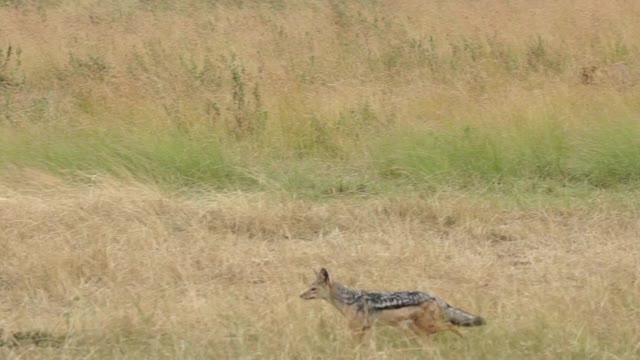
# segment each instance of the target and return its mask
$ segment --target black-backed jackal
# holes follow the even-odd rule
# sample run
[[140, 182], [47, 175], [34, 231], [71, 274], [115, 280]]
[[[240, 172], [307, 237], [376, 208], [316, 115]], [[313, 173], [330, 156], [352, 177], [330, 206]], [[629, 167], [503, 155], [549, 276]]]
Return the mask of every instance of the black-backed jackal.
[[327, 270], [323, 267], [316, 275], [316, 279], [300, 297], [305, 300], [320, 299], [326, 300], [339, 310], [347, 319], [355, 338], [359, 340], [376, 324], [389, 325], [409, 330], [418, 335], [428, 335], [445, 330], [449, 330], [462, 337], [456, 326], [479, 326], [485, 324], [484, 319], [461, 310], [450, 305], [441, 299], [422, 292], [370, 292], [362, 290], [351, 289], [332, 281]]

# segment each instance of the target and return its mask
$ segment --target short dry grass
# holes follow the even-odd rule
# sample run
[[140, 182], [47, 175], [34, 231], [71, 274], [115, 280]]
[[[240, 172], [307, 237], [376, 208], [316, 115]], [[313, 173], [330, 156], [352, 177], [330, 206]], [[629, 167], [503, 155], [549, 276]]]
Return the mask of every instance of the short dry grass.
[[[535, 199], [517, 204], [511, 198], [475, 196], [454, 191], [417, 195], [338, 199], [323, 201], [296, 200], [287, 195], [203, 192], [197, 196], [168, 195], [147, 186], [98, 178], [89, 186], [70, 186], [57, 178], [38, 172], [5, 174], [0, 186], [0, 326], [8, 332], [38, 330], [66, 338], [60, 347], [37, 347], [30, 345], [0, 348], [2, 356], [30, 358], [421, 358], [427, 355], [447, 359], [586, 358], [632, 359], [640, 355], [640, 287], [637, 238], [639, 229], [637, 195], [606, 193], [550, 206], [539, 206], [547, 200]], [[301, 301], [298, 297], [318, 266], [327, 266], [338, 280], [357, 287], [381, 290], [424, 289], [489, 320], [487, 326], [465, 330], [465, 340], [444, 332], [423, 343], [391, 329], [380, 329], [366, 347], [355, 350], [342, 317], [327, 304]]]

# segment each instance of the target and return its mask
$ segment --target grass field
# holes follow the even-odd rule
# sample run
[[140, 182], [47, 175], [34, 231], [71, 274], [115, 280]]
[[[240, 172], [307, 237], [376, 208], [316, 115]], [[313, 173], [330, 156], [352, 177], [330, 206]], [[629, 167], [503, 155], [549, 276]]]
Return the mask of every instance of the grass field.
[[[72, 358], [255, 358], [632, 359], [640, 357], [640, 251], [637, 243], [640, 227], [640, 49], [640, 3], [625, 1], [451, 1], [442, 2], [357, 0], [135, 1], [0, 0], [0, 295], [0, 357], [27, 359]], [[425, 290], [488, 320], [486, 327], [465, 330], [465, 340], [443, 333], [423, 342], [391, 329], [380, 329], [369, 343], [355, 349], [343, 320], [328, 304], [303, 302], [298, 297], [319, 267], [324, 265], [344, 284], [374, 290]], [[51, 346], [9, 346], [9, 334], [38, 330]], [[585, 85], [582, 68], [599, 67], [596, 79]], [[623, 77], [612, 71], [624, 63]]]

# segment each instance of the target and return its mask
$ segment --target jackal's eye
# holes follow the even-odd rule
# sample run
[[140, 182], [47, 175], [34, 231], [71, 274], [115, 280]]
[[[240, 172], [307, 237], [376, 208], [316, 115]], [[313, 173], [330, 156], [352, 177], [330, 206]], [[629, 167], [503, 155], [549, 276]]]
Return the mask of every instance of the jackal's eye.
[[317, 289], [316, 287], [313, 287], [309, 290], [314, 291], [318, 290]]

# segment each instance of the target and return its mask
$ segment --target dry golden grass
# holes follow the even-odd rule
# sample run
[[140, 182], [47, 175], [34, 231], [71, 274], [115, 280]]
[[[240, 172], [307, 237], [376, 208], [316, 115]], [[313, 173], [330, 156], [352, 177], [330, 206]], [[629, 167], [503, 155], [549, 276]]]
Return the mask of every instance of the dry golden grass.
[[484, 119], [510, 118], [513, 109], [547, 107], [550, 99], [563, 98], [571, 118], [581, 118], [583, 106], [602, 97], [602, 90], [585, 94], [580, 84], [581, 68], [622, 61], [634, 69], [640, 64], [638, 53], [640, 4], [628, 1], [512, 1], [508, 4], [488, 0], [471, 2], [458, 0], [444, 2], [404, 1], [355, 2], [273, 1], [245, 2], [241, 7], [231, 2], [214, 5], [195, 0], [176, 5], [131, 0], [97, 6], [91, 0], [55, 2], [58, 6], [0, 6], [2, 47], [12, 46], [22, 51], [20, 66], [12, 61], [3, 72], [14, 81], [26, 80], [23, 89], [12, 94], [8, 103], [11, 121], [23, 123], [39, 119], [65, 124], [122, 125], [151, 121], [158, 127], [219, 125], [245, 127], [265, 113], [269, 114], [266, 126], [273, 143], [296, 142], [295, 124], [316, 117], [325, 122], [333, 122], [366, 105], [381, 119], [409, 124], [435, 124], [469, 117], [470, 112]]
[[[420, 358], [429, 354], [436, 358], [466, 359], [529, 358], [634, 358], [640, 355], [640, 323], [638, 319], [640, 288], [637, 237], [640, 229], [637, 202], [604, 194], [558, 206], [516, 205], [511, 201], [443, 191], [429, 196], [396, 196], [309, 202], [275, 194], [205, 193], [190, 197], [167, 195], [145, 185], [98, 179], [90, 186], [71, 186], [47, 174], [21, 171], [3, 176], [0, 186], [0, 326], [9, 332], [39, 330], [67, 338], [59, 348], [33, 347], [0, 348], [3, 357], [44, 358]], [[381, 330], [365, 348], [354, 350], [343, 318], [327, 304], [303, 302], [298, 296], [318, 266], [327, 266], [339, 281], [362, 288], [382, 290], [421, 289], [438, 295], [458, 306], [486, 317], [488, 326], [466, 330], [465, 340], [443, 333], [425, 344], [391, 330]]]

